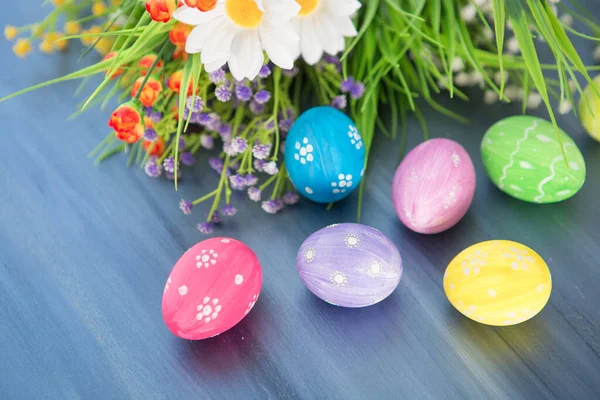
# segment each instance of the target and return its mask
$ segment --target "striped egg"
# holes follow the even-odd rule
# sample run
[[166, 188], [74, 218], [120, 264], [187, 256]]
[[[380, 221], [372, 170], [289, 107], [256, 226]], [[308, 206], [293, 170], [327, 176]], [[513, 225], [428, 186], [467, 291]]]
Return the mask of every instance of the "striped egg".
[[586, 177], [586, 166], [582, 155], [575, 143], [564, 131], [545, 120], [530, 116], [513, 116], [502, 120], [493, 125], [484, 135], [481, 146], [482, 160], [488, 175], [497, 187], [505, 193], [520, 200], [536, 203], [553, 203], [565, 200], [575, 195], [583, 185]]
[[404, 225], [416, 232], [426, 234], [435, 234], [446, 230], [457, 224], [467, 211], [474, 197], [476, 182], [475, 172], [472, 161], [465, 149], [460, 145], [452, 140], [439, 138], [426, 141], [417, 146], [406, 156], [396, 171], [392, 186], [392, 199], [398, 216]]

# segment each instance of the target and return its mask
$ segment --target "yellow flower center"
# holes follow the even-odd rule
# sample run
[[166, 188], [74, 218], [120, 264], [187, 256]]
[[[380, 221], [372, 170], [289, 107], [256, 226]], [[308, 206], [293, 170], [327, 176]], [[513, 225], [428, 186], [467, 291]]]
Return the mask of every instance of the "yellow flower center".
[[299, 15], [304, 16], [310, 15], [313, 11], [314, 12], [317, 7], [319, 3], [319, 0], [296, 0], [296, 1], [301, 7], [300, 12], [299, 10]]
[[255, 28], [260, 25], [263, 17], [263, 12], [258, 7], [254, 0], [226, 0], [225, 7], [226, 13], [233, 22], [237, 25], [244, 28]]

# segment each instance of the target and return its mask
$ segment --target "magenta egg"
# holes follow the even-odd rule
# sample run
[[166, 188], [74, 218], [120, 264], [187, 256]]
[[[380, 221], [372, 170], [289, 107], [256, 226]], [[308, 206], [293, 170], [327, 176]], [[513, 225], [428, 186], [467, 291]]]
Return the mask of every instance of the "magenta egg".
[[262, 270], [258, 259], [252, 250], [242, 242], [228, 238], [211, 238], [197, 244], [188, 250], [176, 263], [169, 276], [163, 292], [162, 311], [164, 321], [169, 330], [176, 336], [190, 340], [199, 340], [219, 335], [237, 324], [251, 311], [259, 297], [262, 285]]
[[331, 304], [346, 307], [363, 307], [378, 303], [390, 295], [399, 284], [402, 273], [402, 259], [396, 247], [384, 234], [373, 228], [361, 224], [346, 223], [333, 225], [315, 232], [304, 241], [297, 255], [297, 266], [300, 277], [307, 288], [318, 297]]
[[474, 166], [466, 150], [459, 144], [449, 139], [437, 138], [422, 143], [413, 149], [402, 161], [395, 174], [392, 187], [392, 200], [398, 216], [404, 225], [416, 232], [426, 234], [435, 234], [446, 230], [458, 223], [466, 213], [472, 202], [475, 193], [476, 181]]

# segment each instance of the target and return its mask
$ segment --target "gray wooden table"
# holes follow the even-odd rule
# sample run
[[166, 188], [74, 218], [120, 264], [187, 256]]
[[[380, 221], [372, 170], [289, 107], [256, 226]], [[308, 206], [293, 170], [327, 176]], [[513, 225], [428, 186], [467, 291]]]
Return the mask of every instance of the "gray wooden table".
[[[106, 133], [108, 112], [92, 111], [71, 122], [65, 120], [80, 99], [72, 98], [77, 82], [48, 88], [1, 104], [0, 210], [0, 397], [4, 399], [251, 399], [397, 399], [401, 398], [472, 399], [600, 399], [600, 211], [600, 145], [588, 138], [574, 116], [560, 118], [560, 125], [576, 140], [587, 162], [588, 180], [578, 196], [557, 205], [534, 205], [517, 201], [499, 192], [486, 177], [479, 155], [479, 142], [485, 130], [496, 120], [519, 112], [519, 106], [483, 106], [480, 97], [454, 107], [474, 120], [466, 126], [440, 116], [431, 110], [424, 111], [433, 136], [457, 139], [471, 154], [477, 170], [477, 190], [473, 206], [460, 224], [446, 233], [426, 237], [408, 231], [397, 221], [390, 199], [390, 183], [398, 160], [399, 144], [378, 140], [368, 174], [362, 222], [382, 230], [398, 245], [404, 259], [405, 272], [399, 287], [384, 303], [363, 309], [338, 309], [315, 298], [302, 284], [295, 269], [295, 253], [306, 236], [329, 223], [355, 221], [356, 195], [329, 211], [306, 201], [274, 217], [238, 197], [241, 213], [215, 233], [239, 238], [255, 250], [263, 265], [264, 285], [258, 306], [237, 327], [214, 339], [193, 343], [174, 338], [162, 323], [160, 306], [163, 286], [173, 264], [186, 249], [204, 238], [194, 229], [202, 213], [185, 218], [177, 208], [178, 201], [211, 190], [217, 179], [202, 166], [188, 172], [178, 194], [169, 182], [150, 180], [139, 168], [125, 169], [125, 157], [116, 157], [97, 167], [85, 156]], [[553, 276], [553, 291], [549, 304], [535, 319], [517, 326], [496, 329], [472, 322], [456, 312], [446, 300], [442, 286], [442, 273], [453, 256], [473, 243], [493, 239], [512, 239], [532, 247], [547, 261]], [[10, 43], [0, 40], [0, 96], [75, 69], [78, 51], [57, 57], [33, 55], [23, 62], [10, 55]], [[2, 23], [23, 24], [40, 17], [45, 11], [33, 0], [3, 4]], [[409, 149], [422, 140], [415, 119], [409, 120]], [[579, 50], [589, 62], [593, 46], [577, 41]]]

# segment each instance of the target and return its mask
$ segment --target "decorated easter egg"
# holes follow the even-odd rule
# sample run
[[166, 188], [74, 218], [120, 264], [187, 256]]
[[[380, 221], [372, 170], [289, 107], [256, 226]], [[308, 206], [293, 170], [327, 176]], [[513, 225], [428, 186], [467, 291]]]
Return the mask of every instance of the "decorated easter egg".
[[228, 238], [211, 238], [195, 245], [180, 258], [172, 270], [165, 286], [162, 301], [162, 312], [164, 321], [170, 331], [176, 336], [190, 340], [199, 340], [219, 335], [237, 324], [248, 314], [255, 304], [261, 291], [262, 281], [262, 272], [260, 264], [254, 252], [246, 245], [236, 240]]
[[456, 309], [469, 318], [488, 325], [500, 326], [513, 325], [528, 320], [540, 312], [549, 299], [552, 287], [551, 274], [544, 260], [533, 250], [519, 243], [503, 240], [478, 243], [464, 250], [453, 259], [446, 269], [443, 282], [445, 294], [450, 302]]
[[315, 202], [324, 203], [336, 202], [345, 198], [359, 185], [364, 172], [365, 150], [362, 138], [354, 122], [342, 112], [331, 107], [315, 107], [304, 112], [296, 121], [287, 136], [285, 150], [285, 162], [290, 179], [298, 191], [304, 196]]
[[588, 85], [584, 91], [579, 104], [579, 113], [582, 124], [590, 136], [600, 142], [600, 98], [598, 94], [600, 94], [600, 75], [593, 80], [592, 84]]
[[380, 302], [391, 294], [399, 284], [402, 273], [402, 259], [396, 247], [384, 234], [373, 228], [361, 224], [346, 223], [329, 226], [314, 233], [305, 240], [297, 254], [297, 268], [302, 281], [309, 290], [323, 300], [331, 304], [346, 307], [364, 307]]
[[473, 199], [476, 183], [475, 171], [471, 160], [465, 149], [460, 145], [452, 140], [439, 138], [426, 141], [414, 148], [404, 159], [396, 171], [392, 186], [392, 200], [398, 216], [404, 225], [415, 232], [427, 234], [434, 234], [447, 230], [456, 224], [466, 213]]
[[577, 193], [585, 181], [586, 169], [583, 157], [573, 140], [562, 129], [557, 129], [549, 122], [539, 118], [528, 116], [514, 116], [502, 120], [493, 125], [486, 133], [482, 141], [481, 150], [483, 163], [490, 178], [502, 191], [511, 196], [525, 201], [537, 203], [555, 203], [569, 198]]

